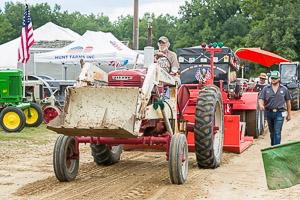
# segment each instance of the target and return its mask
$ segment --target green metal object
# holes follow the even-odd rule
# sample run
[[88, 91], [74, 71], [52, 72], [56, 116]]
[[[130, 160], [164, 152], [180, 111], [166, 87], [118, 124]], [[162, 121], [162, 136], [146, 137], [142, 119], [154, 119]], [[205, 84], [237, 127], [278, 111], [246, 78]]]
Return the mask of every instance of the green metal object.
[[155, 103], [154, 101], [153, 107], [156, 111], [159, 105], [162, 111], [163, 109], [164, 111], [164, 102], [162, 97], [162, 99], [160, 102], [156, 97], [155, 99]]
[[24, 103], [16, 104], [15, 103], [15, 107], [17, 107], [23, 110], [27, 108], [30, 108], [30, 102], [22, 102]]
[[274, 190], [278, 189], [287, 188], [300, 183], [300, 140], [295, 142], [291, 142], [283, 144], [275, 145], [276, 146], [266, 148], [261, 150], [264, 164], [265, 173], [266, 175], [267, 185], [270, 190]]
[[0, 103], [17, 103], [22, 102], [22, 71], [18, 69], [0, 69]]

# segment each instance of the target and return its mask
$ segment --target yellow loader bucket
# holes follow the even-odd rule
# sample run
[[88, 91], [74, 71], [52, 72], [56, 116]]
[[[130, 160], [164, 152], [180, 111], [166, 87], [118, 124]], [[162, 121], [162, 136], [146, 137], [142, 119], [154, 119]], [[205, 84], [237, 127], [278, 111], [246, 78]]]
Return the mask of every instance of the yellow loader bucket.
[[97, 87], [68, 87], [64, 110], [62, 114], [57, 117], [48, 124], [47, 128], [61, 134], [72, 136], [89, 136], [106, 137], [129, 138], [133, 138], [138, 136], [138, 133], [134, 134], [135, 116], [138, 102], [139, 88], [135, 87], [121, 87], [99, 86]]

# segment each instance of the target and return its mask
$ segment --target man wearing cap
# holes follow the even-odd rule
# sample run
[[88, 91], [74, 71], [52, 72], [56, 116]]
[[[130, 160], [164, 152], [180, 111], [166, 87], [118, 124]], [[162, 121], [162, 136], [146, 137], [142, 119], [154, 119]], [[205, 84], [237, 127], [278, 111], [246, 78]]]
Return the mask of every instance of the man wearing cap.
[[[277, 71], [271, 71], [271, 84], [263, 88], [263, 89], [259, 95], [259, 106], [260, 110], [267, 110], [267, 120], [270, 133], [271, 143], [272, 146], [280, 144], [281, 140], [281, 133], [282, 127], [284, 120], [285, 115], [288, 122], [291, 118], [291, 96], [287, 88], [279, 83], [280, 77], [280, 73]], [[287, 116], [285, 111], [287, 107]]]
[[248, 90], [252, 91], [250, 90], [252, 90], [256, 92], [261, 92], [263, 88], [267, 85], [266, 81], [267, 79], [267, 75], [265, 73], [261, 73], [259, 77], [261, 79], [257, 82], [255, 82], [249, 86]]
[[154, 53], [158, 63], [164, 70], [170, 74], [174, 74], [173, 75], [177, 73], [179, 69], [179, 64], [177, 60], [177, 56], [176, 53], [173, 52], [168, 49], [170, 45], [170, 43], [167, 37], [163, 36], [162, 35], [159, 39], [158, 44], [159, 50], [156, 50]]

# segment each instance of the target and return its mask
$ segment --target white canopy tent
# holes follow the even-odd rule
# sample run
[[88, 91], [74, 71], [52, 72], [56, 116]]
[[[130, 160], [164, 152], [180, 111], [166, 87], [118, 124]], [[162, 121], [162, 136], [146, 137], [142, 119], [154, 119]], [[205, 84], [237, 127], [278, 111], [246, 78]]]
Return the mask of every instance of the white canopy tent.
[[[80, 35], [70, 29], [61, 27], [51, 22], [49, 22], [35, 30], [33, 34], [35, 42], [36, 41], [53, 41], [58, 40], [75, 41], [78, 37], [79, 39]], [[1, 57], [0, 64], [0, 68], [17, 68], [18, 60], [18, 48], [20, 44], [20, 37], [8, 42], [1, 45], [0, 46], [0, 53]], [[21, 31], [20, 29], [20, 33], [21, 35]]]
[[[41, 62], [69, 64], [78, 64], [82, 58], [86, 62], [99, 62], [97, 63], [106, 62], [116, 62], [120, 63], [126, 59], [128, 59], [128, 64], [134, 64], [138, 53], [132, 50], [126, 46], [116, 38], [113, 34], [109, 33], [89, 31], [86, 31], [82, 36], [72, 43], [60, 49], [51, 52], [38, 54], [35, 55], [35, 62]], [[139, 55], [138, 59], [137, 64], [143, 64], [144, 60], [143, 55]]]

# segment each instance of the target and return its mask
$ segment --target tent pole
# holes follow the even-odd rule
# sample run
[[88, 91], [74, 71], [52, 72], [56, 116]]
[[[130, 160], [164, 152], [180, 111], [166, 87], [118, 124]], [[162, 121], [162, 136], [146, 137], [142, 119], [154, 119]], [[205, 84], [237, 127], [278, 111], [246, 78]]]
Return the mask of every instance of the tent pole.
[[37, 75], [36, 68], [35, 55], [36, 54], [33, 54], [33, 58], [34, 66], [34, 75]]
[[63, 65], [64, 67], [64, 80], [67, 80], [67, 66]]
[[25, 91], [26, 77], [26, 70], [25, 61], [23, 64], [23, 98], [25, 98]]
[[62, 76], [62, 81], [64, 78], [64, 72], [65, 74], [64, 69], [64, 63], [62, 63], [62, 74], [61, 72]]

